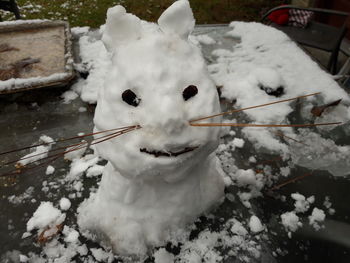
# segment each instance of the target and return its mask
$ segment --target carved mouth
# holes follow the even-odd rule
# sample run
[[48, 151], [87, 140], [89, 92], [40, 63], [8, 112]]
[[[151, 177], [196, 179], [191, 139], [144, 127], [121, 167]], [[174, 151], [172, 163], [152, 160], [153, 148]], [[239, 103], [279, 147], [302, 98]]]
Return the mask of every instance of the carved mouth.
[[194, 147], [185, 147], [184, 149], [177, 151], [163, 151], [153, 150], [149, 150], [145, 148], [141, 148], [140, 151], [141, 152], [146, 153], [152, 155], [156, 157], [176, 157], [183, 154], [190, 152], [198, 148], [198, 146]]

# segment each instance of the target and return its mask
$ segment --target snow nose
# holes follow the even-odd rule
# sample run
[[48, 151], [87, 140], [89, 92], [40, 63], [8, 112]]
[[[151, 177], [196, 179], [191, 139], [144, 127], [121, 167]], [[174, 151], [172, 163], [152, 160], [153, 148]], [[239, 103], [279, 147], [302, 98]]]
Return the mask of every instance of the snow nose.
[[154, 125], [155, 123], [156, 128], [158, 128], [166, 132], [167, 134], [172, 135], [179, 133], [184, 129], [187, 124], [188, 126], [188, 120], [185, 119], [185, 115], [183, 110], [181, 106], [169, 98], [165, 98], [162, 102], [158, 109], [155, 109], [157, 113], [156, 115], [157, 117], [157, 121], [156, 119]]

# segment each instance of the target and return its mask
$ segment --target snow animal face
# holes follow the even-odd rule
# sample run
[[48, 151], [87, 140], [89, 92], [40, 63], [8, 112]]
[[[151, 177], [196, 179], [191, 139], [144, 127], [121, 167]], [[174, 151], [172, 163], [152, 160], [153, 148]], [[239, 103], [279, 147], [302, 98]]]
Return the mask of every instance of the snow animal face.
[[[108, 73], [104, 88], [100, 92], [94, 120], [97, 131], [132, 125], [139, 125], [143, 128], [97, 145], [97, 151], [106, 159], [124, 176], [135, 179], [149, 180], [162, 178], [166, 181], [176, 181], [187, 175], [196, 165], [202, 161], [217, 147], [219, 128], [191, 127], [189, 121], [196, 118], [209, 115], [220, 111], [218, 96], [215, 86], [209, 76], [205, 62], [199, 49], [188, 42], [188, 36], [194, 25], [193, 15], [187, 0], [181, 0], [176, 2], [164, 12], [158, 21], [159, 25], [143, 22], [133, 15], [126, 13], [124, 7], [116, 6], [108, 11], [106, 26], [102, 40], [109, 51], [113, 54], [112, 63]], [[219, 118], [211, 121], [220, 122]]]

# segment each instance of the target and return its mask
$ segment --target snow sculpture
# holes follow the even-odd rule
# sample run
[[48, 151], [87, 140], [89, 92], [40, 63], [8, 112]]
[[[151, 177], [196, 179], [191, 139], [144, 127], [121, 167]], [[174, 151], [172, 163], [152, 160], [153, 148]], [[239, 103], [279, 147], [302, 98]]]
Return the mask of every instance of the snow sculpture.
[[[218, 160], [213, 152], [218, 147], [219, 128], [192, 127], [188, 124], [190, 120], [220, 112], [220, 107], [216, 88], [208, 74], [206, 65], [199, 49], [187, 41], [195, 23], [188, 0], [181, 0], [176, 2], [163, 13], [156, 24], [144, 22], [132, 14], [128, 14], [122, 6], [116, 6], [108, 10], [105, 30], [102, 39], [108, 51], [113, 54], [111, 66], [108, 72], [104, 88], [100, 91], [94, 120], [96, 132], [131, 125], [139, 125], [143, 128], [97, 145], [97, 152], [108, 161], [97, 193], [90, 196], [79, 208], [78, 223], [82, 231], [90, 233], [96, 238], [110, 244], [116, 253], [144, 255], [152, 247], [162, 245], [175, 233], [220, 202], [224, 193], [224, 185]], [[221, 121], [220, 117], [211, 119], [212, 123]]]

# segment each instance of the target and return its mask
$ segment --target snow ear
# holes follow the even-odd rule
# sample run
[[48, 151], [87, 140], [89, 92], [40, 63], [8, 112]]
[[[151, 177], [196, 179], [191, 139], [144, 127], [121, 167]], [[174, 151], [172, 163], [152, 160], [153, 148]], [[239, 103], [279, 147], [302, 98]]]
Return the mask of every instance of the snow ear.
[[123, 44], [139, 39], [141, 36], [141, 22], [139, 18], [134, 15], [127, 13], [124, 7], [118, 5], [108, 9], [106, 23], [102, 38], [103, 43], [108, 51], [113, 52], [115, 48]]
[[193, 30], [195, 25], [195, 20], [188, 0], [178, 0], [172, 4], [169, 8], [164, 11], [158, 20], [158, 24], [163, 32], [169, 34], [174, 34], [179, 35], [182, 39], [187, 39], [189, 35]]

